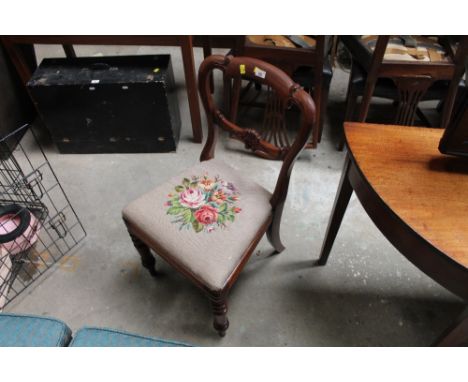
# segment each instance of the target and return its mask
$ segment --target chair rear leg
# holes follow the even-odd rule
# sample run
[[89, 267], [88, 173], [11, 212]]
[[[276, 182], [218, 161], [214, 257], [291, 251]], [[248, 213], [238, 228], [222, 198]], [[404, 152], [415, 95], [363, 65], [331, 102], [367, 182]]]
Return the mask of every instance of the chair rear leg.
[[328, 86], [324, 86], [322, 92], [321, 109], [319, 115], [318, 124], [319, 134], [318, 138], [318, 142], [321, 142], [321, 139], [323, 131], [325, 118], [327, 108], [329, 89], [329, 83]]
[[[350, 80], [348, 91], [346, 103], [346, 108], [344, 121], [354, 121], [354, 113], [357, 101], [357, 95], [353, 85]], [[344, 148], [345, 142], [344, 130], [341, 126], [339, 142], [337, 146], [337, 150], [341, 152]]]
[[155, 268], [156, 261], [149, 248], [143, 241], [133, 234], [129, 232], [131, 239], [141, 258], [142, 265], [146, 268], [153, 277], [158, 275]]
[[[346, 98], [346, 108], [345, 112], [344, 121], [353, 121], [354, 119], [355, 109], [357, 101], [357, 96], [355, 86], [353, 80], [355, 74], [355, 70], [356, 70], [354, 65], [352, 65], [350, 74], [349, 79]], [[344, 147], [345, 143], [345, 139], [343, 125], [340, 128], [340, 134], [339, 141], [337, 145], [337, 150], [342, 151]]]
[[267, 237], [270, 243], [273, 247], [275, 250], [275, 254], [282, 253], [280, 252], [284, 251], [285, 247], [281, 241], [280, 234], [280, 233], [281, 212], [274, 213], [272, 222], [269, 227], [267, 231]]

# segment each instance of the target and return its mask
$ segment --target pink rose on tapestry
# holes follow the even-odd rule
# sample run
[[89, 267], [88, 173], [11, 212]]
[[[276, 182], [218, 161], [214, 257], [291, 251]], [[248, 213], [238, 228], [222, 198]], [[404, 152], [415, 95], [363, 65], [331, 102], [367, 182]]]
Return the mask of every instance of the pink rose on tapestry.
[[179, 229], [193, 229], [196, 233], [203, 232], [209, 233], [214, 231], [218, 228], [225, 229], [228, 224], [235, 222], [235, 215], [239, 214], [242, 209], [235, 205], [239, 200], [239, 191], [232, 183], [222, 180], [219, 176], [211, 177], [206, 173], [202, 176], [193, 176], [190, 178], [184, 178], [180, 184], [174, 187], [176, 193], [170, 193], [167, 195], [168, 199], [164, 204], [167, 209], [167, 214], [176, 217], [172, 222], [179, 224]]
[[194, 215], [197, 220], [201, 223], [207, 225], [211, 224], [217, 221], [218, 217], [218, 213], [216, 208], [214, 208], [209, 205], [204, 205], [196, 211]]
[[185, 207], [196, 209], [204, 204], [204, 196], [201, 190], [199, 189], [189, 188], [180, 194], [180, 204]]

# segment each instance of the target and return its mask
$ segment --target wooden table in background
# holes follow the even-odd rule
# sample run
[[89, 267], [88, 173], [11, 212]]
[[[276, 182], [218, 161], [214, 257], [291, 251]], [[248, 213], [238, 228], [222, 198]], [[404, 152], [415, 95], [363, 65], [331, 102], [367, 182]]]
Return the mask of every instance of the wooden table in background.
[[[348, 151], [338, 191], [318, 264], [325, 265], [353, 190], [368, 214], [379, 229], [396, 248], [411, 262], [430, 277], [446, 288], [468, 302], [468, 160], [439, 154], [438, 145], [444, 130], [401, 126], [376, 125], [361, 123], [345, 123], [345, 129]], [[445, 345], [468, 342], [468, 318], [455, 326], [456, 335], [452, 335], [452, 341], [439, 342]]]
[[76, 56], [72, 45], [130, 45], [153, 46], [181, 46], [186, 85], [191, 118], [194, 142], [198, 143], [202, 143], [202, 128], [197, 86], [195, 66], [193, 53], [192, 36], [57, 36], [6, 36], [1, 39], [24, 84], [26, 84], [31, 77], [32, 73], [18, 44], [56, 44], [63, 45], [66, 54], [70, 57]]

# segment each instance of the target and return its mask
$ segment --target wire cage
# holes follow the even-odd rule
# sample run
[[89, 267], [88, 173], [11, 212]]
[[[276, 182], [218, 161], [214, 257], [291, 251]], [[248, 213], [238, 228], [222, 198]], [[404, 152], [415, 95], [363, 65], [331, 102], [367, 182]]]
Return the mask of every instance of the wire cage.
[[87, 236], [84, 228], [68, 199], [51, 166], [34, 132], [29, 125], [25, 125], [0, 139], [0, 311], [39, 277], [82, 241]]

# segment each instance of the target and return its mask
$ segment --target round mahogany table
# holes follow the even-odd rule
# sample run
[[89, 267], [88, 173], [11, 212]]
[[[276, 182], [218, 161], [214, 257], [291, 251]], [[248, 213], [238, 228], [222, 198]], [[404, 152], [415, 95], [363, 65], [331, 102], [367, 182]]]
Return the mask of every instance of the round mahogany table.
[[[451, 157], [440, 154], [437, 146], [444, 130], [401, 126], [379, 125], [345, 122], [345, 130], [348, 152], [318, 264], [325, 265], [329, 255], [353, 190], [362, 204], [364, 209], [379, 229], [394, 246], [411, 262], [430, 277], [446, 288], [468, 302], [468, 159]], [[467, 326], [462, 330], [468, 342], [468, 318], [456, 327], [460, 339], [460, 325]]]

